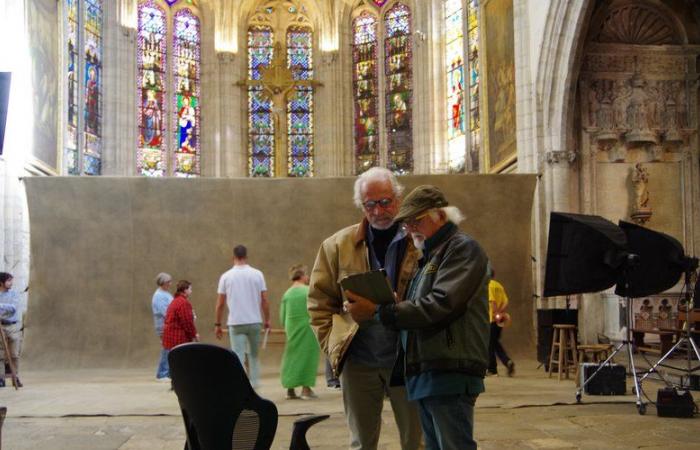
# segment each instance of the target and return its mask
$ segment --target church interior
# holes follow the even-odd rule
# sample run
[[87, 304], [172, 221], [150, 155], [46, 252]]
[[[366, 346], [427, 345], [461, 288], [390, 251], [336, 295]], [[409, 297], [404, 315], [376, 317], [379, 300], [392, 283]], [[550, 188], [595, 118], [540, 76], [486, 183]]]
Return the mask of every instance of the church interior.
[[[354, 179], [374, 166], [390, 169], [407, 191], [424, 184], [436, 185], [467, 217], [460, 227], [482, 244], [510, 299], [511, 324], [503, 330], [503, 341], [518, 365], [514, 376], [487, 377], [475, 409], [475, 436], [481, 448], [699, 448], [697, 421], [657, 417], [655, 397], [668, 378], [700, 400], [700, 354], [688, 327], [700, 329], [700, 299], [692, 306], [700, 249], [700, 1], [691, 0], [3, 0], [0, 9], [0, 161], [0, 271], [10, 273], [22, 304], [21, 388], [12, 387], [10, 372], [0, 394], [0, 448], [181, 449], [186, 435], [176, 395], [153, 376], [161, 344], [153, 329], [151, 299], [160, 271], [193, 282], [192, 302], [202, 342], [221, 345], [214, 333], [217, 280], [231, 265], [232, 247], [242, 243], [267, 280], [272, 326], [262, 357], [262, 396], [275, 402], [280, 416], [273, 448], [287, 448], [294, 420], [307, 414], [329, 414], [307, 434], [311, 448], [346, 449], [349, 443], [341, 393], [325, 387], [323, 360], [318, 367], [317, 400], [286, 401], [278, 375], [286, 338], [279, 316], [280, 300], [289, 285], [287, 270], [293, 264], [313, 266], [320, 244], [337, 230], [361, 221], [363, 211], [353, 204]], [[610, 283], [599, 289], [551, 289], [552, 219], [557, 212], [601, 228], [624, 222], [673, 240], [689, 265], [663, 288], [625, 296]], [[572, 327], [572, 358], [606, 355], [623, 345], [612, 361], [627, 368], [625, 395], [579, 397], [580, 374], [560, 361], [551, 374], [553, 352], [568, 354], [556, 325]], [[638, 382], [632, 360], [645, 371], [672, 348], [684, 367]], [[385, 407], [379, 449], [401, 449], [390, 406]], [[647, 255], [658, 265], [644, 277], [659, 277], [666, 268], [663, 251], [656, 247]], [[578, 281], [601, 269], [590, 264], [567, 276]], [[593, 234], [575, 243], [584, 250], [593, 246]]]

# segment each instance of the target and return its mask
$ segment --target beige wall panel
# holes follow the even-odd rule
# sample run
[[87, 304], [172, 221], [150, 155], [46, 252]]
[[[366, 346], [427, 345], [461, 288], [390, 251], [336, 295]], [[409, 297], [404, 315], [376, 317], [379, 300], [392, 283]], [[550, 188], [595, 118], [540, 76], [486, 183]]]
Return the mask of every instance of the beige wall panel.
[[[643, 167], [647, 169], [649, 173], [648, 189], [649, 193], [649, 204], [653, 213], [652, 218], [643, 226], [671, 235], [684, 244], [682, 199], [681, 195], [684, 190], [680, 163], [644, 163]], [[630, 216], [634, 202], [634, 190], [631, 178], [634, 163], [598, 163], [596, 168], [597, 186], [596, 194], [597, 200], [596, 214], [604, 217], [616, 223], [620, 219], [631, 221]]]
[[[154, 334], [150, 303], [157, 272], [164, 271], [193, 283], [192, 301], [197, 315], [197, 325], [204, 342], [214, 342], [213, 327], [217, 283], [220, 274], [230, 267], [232, 247], [240, 242], [248, 246], [250, 263], [265, 273], [271, 300], [273, 321], [277, 325], [279, 299], [288, 285], [287, 267], [300, 261], [311, 266], [321, 241], [337, 230], [362, 218], [352, 203], [353, 178], [299, 179], [214, 179], [68, 178], [26, 178], [31, 228], [31, 285], [24, 357], [31, 367], [62, 368], [93, 367], [146, 367], [155, 365], [159, 346]], [[530, 236], [531, 204], [536, 177], [529, 175], [481, 176], [449, 175], [401, 177], [409, 189], [428, 182], [442, 187], [451, 203], [460, 207], [468, 217], [463, 227], [483, 244], [511, 298], [513, 325], [504, 334], [505, 344], [515, 351], [533, 348]]]

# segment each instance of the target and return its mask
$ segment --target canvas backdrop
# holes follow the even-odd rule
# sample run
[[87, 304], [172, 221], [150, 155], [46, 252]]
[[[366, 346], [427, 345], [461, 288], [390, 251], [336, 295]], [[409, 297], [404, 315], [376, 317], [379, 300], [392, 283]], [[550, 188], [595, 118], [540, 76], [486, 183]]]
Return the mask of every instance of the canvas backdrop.
[[[155, 276], [163, 271], [193, 283], [192, 301], [203, 342], [216, 342], [213, 334], [214, 310], [218, 277], [231, 266], [232, 247], [241, 243], [249, 248], [249, 263], [265, 272], [274, 327], [278, 327], [279, 299], [289, 285], [287, 270], [291, 264], [302, 263], [312, 266], [321, 241], [337, 230], [360, 220], [363, 214], [352, 204], [353, 178], [295, 179], [170, 179], [87, 177], [38, 177], [25, 179], [29, 208], [31, 239], [31, 270], [23, 361], [33, 368], [147, 367], [155, 365], [159, 346], [153, 327], [151, 297], [156, 288]], [[534, 351], [533, 341], [530, 242], [531, 205], [536, 178], [532, 175], [438, 175], [400, 177], [408, 191], [419, 184], [434, 184], [442, 188], [451, 204], [460, 207], [467, 217], [462, 228], [482, 243], [510, 297], [513, 325], [504, 332], [503, 342], [513, 351]]]

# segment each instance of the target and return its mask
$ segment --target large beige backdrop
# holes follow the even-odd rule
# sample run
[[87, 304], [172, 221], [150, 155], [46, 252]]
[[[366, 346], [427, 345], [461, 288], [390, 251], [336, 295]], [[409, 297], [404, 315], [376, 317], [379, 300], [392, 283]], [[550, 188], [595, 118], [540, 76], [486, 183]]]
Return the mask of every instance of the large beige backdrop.
[[[160, 344], [154, 334], [150, 305], [157, 272], [165, 271], [194, 283], [192, 300], [197, 316], [197, 325], [204, 342], [214, 342], [213, 327], [218, 276], [230, 267], [232, 247], [240, 242], [248, 247], [250, 264], [264, 271], [272, 304], [272, 317], [277, 325], [279, 299], [288, 285], [287, 267], [300, 261], [311, 266], [321, 241], [340, 228], [358, 221], [362, 213], [352, 203], [353, 178], [304, 179], [183, 179], [39, 177], [26, 179], [31, 231], [31, 280], [24, 359], [34, 368], [131, 367], [154, 366]], [[504, 334], [505, 344], [514, 350], [533, 349], [530, 231], [531, 206], [536, 177], [525, 175], [474, 176], [449, 175], [401, 177], [408, 190], [420, 184], [435, 184], [444, 190], [449, 201], [467, 214], [463, 229], [477, 238], [487, 252], [511, 298], [514, 323]]]

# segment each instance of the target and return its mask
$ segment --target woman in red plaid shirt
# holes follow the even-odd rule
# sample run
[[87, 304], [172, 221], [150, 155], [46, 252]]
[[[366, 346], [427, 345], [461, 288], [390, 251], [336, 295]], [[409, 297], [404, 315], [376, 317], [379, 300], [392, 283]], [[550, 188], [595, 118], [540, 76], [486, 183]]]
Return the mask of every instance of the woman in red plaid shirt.
[[177, 345], [185, 343], [200, 340], [194, 322], [194, 315], [192, 306], [188, 299], [192, 292], [192, 287], [190, 281], [182, 280], [178, 282], [174, 300], [170, 304], [167, 310], [164, 324], [162, 342], [163, 346], [166, 350], [170, 350]]

